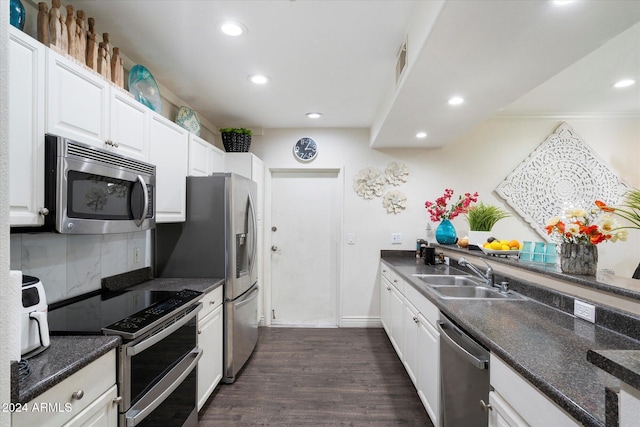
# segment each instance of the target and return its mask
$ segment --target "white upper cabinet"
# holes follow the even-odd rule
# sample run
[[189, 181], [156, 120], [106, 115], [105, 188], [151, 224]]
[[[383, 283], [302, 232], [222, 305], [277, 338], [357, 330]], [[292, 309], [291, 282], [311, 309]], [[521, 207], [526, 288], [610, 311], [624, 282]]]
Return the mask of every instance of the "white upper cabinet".
[[156, 222], [184, 222], [186, 217], [186, 178], [188, 171], [188, 131], [163, 117], [152, 113], [150, 124], [150, 147], [149, 162], [156, 165]]
[[110, 133], [109, 138], [110, 142], [107, 147], [123, 155], [143, 161], [148, 160], [149, 146], [149, 125], [151, 110], [124, 92], [115, 87], [111, 87], [110, 106]]
[[48, 48], [47, 87], [47, 109], [46, 132], [94, 145], [100, 148], [105, 148], [105, 141], [109, 140], [108, 127], [108, 114], [110, 90], [110, 83], [104, 79], [88, 70], [71, 60], [53, 51]]
[[9, 72], [9, 153], [10, 198], [10, 226], [38, 226], [43, 224], [43, 218], [39, 212], [44, 202], [44, 124], [45, 86], [45, 46], [12, 26], [9, 26], [9, 53], [11, 66]]
[[203, 139], [191, 133], [189, 135], [189, 176], [208, 176], [215, 172], [224, 172], [224, 152]]

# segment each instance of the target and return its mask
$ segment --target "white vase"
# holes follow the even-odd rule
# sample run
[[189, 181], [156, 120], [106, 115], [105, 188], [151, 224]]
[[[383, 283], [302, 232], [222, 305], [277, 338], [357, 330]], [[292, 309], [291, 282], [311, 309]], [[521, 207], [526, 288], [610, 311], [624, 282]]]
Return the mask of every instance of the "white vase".
[[487, 238], [491, 237], [491, 231], [469, 231], [468, 236], [470, 245], [475, 245], [481, 247], [487, 240]]

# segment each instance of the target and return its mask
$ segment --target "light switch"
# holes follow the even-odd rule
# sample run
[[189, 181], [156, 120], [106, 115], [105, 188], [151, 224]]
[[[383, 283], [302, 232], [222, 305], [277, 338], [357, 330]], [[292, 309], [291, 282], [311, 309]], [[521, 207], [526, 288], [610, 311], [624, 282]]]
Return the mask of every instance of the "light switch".
[[347, 236], [347, 243], [351, 245], [355, 244], [355, 233], [348, 233]]

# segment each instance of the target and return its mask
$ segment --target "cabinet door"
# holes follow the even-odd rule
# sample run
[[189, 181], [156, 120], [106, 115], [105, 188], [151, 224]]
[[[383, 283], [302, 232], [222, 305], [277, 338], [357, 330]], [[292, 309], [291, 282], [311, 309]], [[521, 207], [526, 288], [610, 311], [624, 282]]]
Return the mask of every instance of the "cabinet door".
[[421, 400], [434, 425], [438, 426], [440, 422], [440, 382], [439, 333], [427, 320], [422, 314], [418, 314], [417, 343], [417, 383], [418, 393]]
[[156, 165], [156, 222], [184, 222], [186, 210], [186, 178], [188, 170], [188, 132], [179, 126], [152, 112], [150, 123], [150, 145], [149, 162]]
[[210, 173], [223, 172], [225, 171], [225, 152], [216, 147], [212, 145], [209, 151], [210, 163]]
[[390, 328], [390, 318], [389, 309], [391, 290], [391, 285], [385, 277], [381, 275], [381, 283], [380, 306], [380, 311], [381, 323], [387, 334], [389, 336], [391, 335]]
[[189, 151], [188, 162], [188, 176], [207, 176], [211, 174], [210, 168], [210, 164], [212, 161], [212, 150], [210, 150], [211, 144], [204, 140], [192, 134], [189, 134], [189, 138], [188, 147]]
[[150, 110], [145, 106], [115, 87], [111, 87], [110, 108], [110, 118], [109, 139], [113, 145], [107, 145], [105, 147], [125, 156], [137, 159], [143, 161], [147, 161], [148, 157], [149, 125]]
[[114, 402], [117, 397], [117, 387], [115, 385], [93, 402], [62, 427], [117, 427], [118, 421], [117, 403]]
[[489, 401], [491, 408], [488, 415], [489, 419], [488, 424], [489, 427], [527, 427], [529, 426], [498, 393], [493, 391], [489, 393]]
[[391, 336], [390, 337], [392, 343], [400, 359], [404, 361], [403, 350], [404, 352], [403, 335], [404, 299], [401, 293], [393, 286], [391, 286], [389, 308]]
[[417, 386], [417, 379], [418, 347], [417, 339], [418, 337], [418, 323], [419, 325], [418, 313], [415, 307], [407, 300], [405, 304], [403, 323], [404, 360], [403, 362], [406, 370], [413, 383]]
[[10, 226], [37, 226], [43, 224], [43, 217], [39, 214], [44, 202], [44, 145], [45, 111], [44, 107], [45, 91], [45, 47], [11, 25], [9, 29], [9, 47], [10, 64], [9, 77], [9, 174]]
[[219, 305], [215, 310], [198, 323], [198, 346], [203, 349], [203, 354], [198, 364], [198, 390], [197, 394], [198, 398], [198, 411], [200, 410], [222, 378], [223, 368], [223, 328], [222, 305]]
[[46, 128], [47, 132], [103, 148], [108, 137], [108, 113], [110, 90], [109, 83], [104, 79], [91, 73], [75, 63], [50, 49], [47, 52], [47, 77]]

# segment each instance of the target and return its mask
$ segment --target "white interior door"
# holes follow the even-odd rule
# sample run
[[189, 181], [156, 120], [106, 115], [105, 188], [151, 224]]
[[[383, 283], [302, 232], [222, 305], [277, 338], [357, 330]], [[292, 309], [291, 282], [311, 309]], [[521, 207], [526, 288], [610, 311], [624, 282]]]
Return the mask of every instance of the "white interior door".
[[312, 326], [337, 326], [339, 253], [338, 244], [341, 204], [338, 170], [324, 171], [271, 171], [271, 232], [271, 271], [271, 325]]

